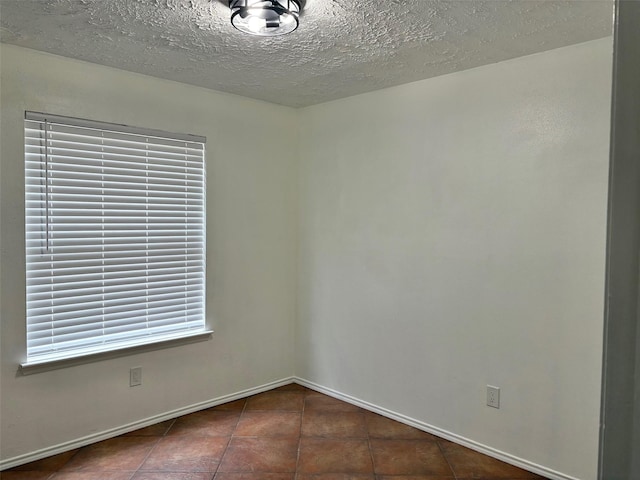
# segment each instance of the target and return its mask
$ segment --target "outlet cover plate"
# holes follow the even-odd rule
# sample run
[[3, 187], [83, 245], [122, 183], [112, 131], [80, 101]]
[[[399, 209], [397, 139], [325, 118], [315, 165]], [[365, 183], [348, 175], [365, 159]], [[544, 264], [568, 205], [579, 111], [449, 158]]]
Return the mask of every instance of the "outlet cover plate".
[[135, 367], [130, 369], [130, 387], [142, 385], [142, 367]]
[[487, 406], [489, 406], [498, 409], [500, 408], [500, 388], [495, 386], [487, 385]]

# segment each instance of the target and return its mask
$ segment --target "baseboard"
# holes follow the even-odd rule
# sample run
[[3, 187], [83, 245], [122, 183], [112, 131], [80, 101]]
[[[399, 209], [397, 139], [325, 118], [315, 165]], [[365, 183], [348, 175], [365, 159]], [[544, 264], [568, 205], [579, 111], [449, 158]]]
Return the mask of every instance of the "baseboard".
[[42, 459], [51, 456], [121, 435], [142, 428], [198, 411], [267, 391], [294, 382], [295, 377], [290, 377], [265, 384], [259, 386], [184, 407], [115, 428], [107, 430], [26, 454], [0, 461], [0, 471]]
[[552, 480], [579, 480], [576, 478], [556, 471], [504, 452], [426, 423], [351, 396], [295, 376], [294, 382], [319, 392], [365, 409], [437, 436], [472, 449], [486, 455], [515, 466], [548, 478]]

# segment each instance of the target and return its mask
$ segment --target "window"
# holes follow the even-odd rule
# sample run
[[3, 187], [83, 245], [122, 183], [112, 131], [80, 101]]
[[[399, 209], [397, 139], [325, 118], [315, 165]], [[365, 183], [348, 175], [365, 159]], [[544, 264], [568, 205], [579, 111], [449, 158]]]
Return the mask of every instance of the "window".
[[27, 112], [25, 116], [25, 180], [27, 359], [23, 367], [81, 356], [181, 338], [205, 333], [205, 209], [204, 138], [187, 135], [176, 135], [84, 120]]

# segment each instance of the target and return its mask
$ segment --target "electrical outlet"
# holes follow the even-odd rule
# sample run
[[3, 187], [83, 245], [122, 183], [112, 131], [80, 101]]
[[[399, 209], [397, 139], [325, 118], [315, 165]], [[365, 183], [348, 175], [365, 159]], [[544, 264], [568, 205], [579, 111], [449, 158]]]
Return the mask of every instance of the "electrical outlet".
[[142, 384], [142, 367], [135, 367], [130, 369], [130, 387], [138, 386]]
[[499, 409], [500, 407], [500, 388], [498, 387], [487, 385], [487, 406]]

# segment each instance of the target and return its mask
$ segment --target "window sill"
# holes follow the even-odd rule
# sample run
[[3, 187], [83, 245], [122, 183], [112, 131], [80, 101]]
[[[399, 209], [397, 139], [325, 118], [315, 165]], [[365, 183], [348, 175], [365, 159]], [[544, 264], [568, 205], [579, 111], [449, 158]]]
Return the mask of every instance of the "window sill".
[[23, 375], [29, 375], [84, 364], [155, 350], [166, 348], [208, 340], [214, 332], [211, 329], [178, 337], [160, 340], [153, 342], [122, 347], [106, 351], [100, 351], [78, 355], [72, 357], [52, 358], [25, 362], [20, 365], [20, 373]]

